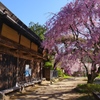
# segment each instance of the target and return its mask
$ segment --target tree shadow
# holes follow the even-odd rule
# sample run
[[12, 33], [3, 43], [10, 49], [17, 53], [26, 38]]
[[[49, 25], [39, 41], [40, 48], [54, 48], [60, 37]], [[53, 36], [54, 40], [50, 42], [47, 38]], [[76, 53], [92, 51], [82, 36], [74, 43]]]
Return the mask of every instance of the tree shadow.
[[92, 96], [86, 95], [81, 97], [80, 97], [75, 100], [95, 100]]
[[[50, 94], [42, 91], [42, 93], [38, 93], [38, 91], [32, 91], [34, 92], [30, 91], [25, 92], [27, 93], [17, 94], [15, 95], [10, 98], [12, 100], [18, 99], [23, 100], [50, 100], [48, 99], [52, 100], [50, 99], [57, 100], [75, 100], [74, 96], [73, 98], [72, 96], [71, 99], [67, 99], [70, 97], [66, 96], [66, 94], [72, 94], [73, 96], [72, 92], [73, 93], [75, 92], [72, 90], [70, 91], [60, 92], [59, 90], [59, 93], [52, 93], [54, 92], [50, 93]], [[76, 98], [77, 98], [77, 97], [76, 96]], [[80, 99], [79, 98], [79, 100], [80, 100]]]

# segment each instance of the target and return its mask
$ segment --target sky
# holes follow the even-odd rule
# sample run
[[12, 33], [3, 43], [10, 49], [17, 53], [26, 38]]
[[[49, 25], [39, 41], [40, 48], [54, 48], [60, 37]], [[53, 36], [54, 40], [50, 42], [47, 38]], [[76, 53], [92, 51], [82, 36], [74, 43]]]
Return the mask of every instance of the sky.
[[42, 25], [44, 25], [49, 18], [51, 18], [51, 13], [55, 13], [59, 12], [61, 8], [65, 6], [65, 5], [71, 1], [73, 0], [0, 0], [6, 7], [20, 19], [25, 25], [29, 26], [29, 23], [32, 22], [37, 23], [37, 22]]

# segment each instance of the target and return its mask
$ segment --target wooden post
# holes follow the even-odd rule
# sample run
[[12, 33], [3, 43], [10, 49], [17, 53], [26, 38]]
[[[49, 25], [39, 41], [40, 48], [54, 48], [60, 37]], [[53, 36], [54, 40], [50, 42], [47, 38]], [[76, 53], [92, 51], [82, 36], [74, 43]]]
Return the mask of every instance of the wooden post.
[[1, 19], [0, 22], [0, 34], [1, 36], [2, 26], [3, 25]]
[[40, 65], [40, 79], [42, 79], [43, 78], [42, 71], [43, 66], [43, 62], [41, 62]]
[[[17, 70], [16, 75], [16, 85], [17, 85], [19, 81], [18, 78], [19, 74], [18, 76], [19, 69], [18, 71], [19, 63], [19, 55], [17, 58], [17, 68], [16, 72]], [[19, 54], [19, 50], [18, 49], [17, 54]]]

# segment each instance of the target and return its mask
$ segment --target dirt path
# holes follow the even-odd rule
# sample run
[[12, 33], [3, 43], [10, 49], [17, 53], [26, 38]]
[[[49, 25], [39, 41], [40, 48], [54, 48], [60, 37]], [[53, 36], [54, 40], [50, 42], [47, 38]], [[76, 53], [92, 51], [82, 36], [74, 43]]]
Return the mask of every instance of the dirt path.
[[85, 83], [86, 83], [86, 81], [82, 81], [79, 77], [79, 79], [73, 80], [68, 80], [66, 79], [60, 82], [53, 83], [51, 86], [49, 81], [43, 81], [41, 85], [38, 85], [31, 87], [26, 88], [25, 91], [24, 90], [21, 94], [20, 92], [15, 93], [9, 97], [9, 100], [78, 100], [76, 99], [80, 97], [84, 95], [82, 94], [76, 93], [73, 89], [78, 85], [76, 84]]

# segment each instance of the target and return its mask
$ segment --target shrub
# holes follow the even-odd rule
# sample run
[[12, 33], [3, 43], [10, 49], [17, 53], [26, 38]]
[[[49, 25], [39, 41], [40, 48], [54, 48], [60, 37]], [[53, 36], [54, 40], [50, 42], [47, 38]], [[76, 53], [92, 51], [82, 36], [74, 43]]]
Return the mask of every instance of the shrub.
[[45, 61], [44, 67], [46, 68], [50, 68], [50, 70], [53, 70], [54, 69], [52, 65], [52, 62], [48, 61], [46, 63]]
[[58, 75], [59, 77], [63, 77], [64, 75], [63, 71], [61, 70], [63, 69], [57, 68]]
[[44, 63], [46, 64], [43, 66], [48, 67], [52, 67], [52, 63], [49, 61]]

